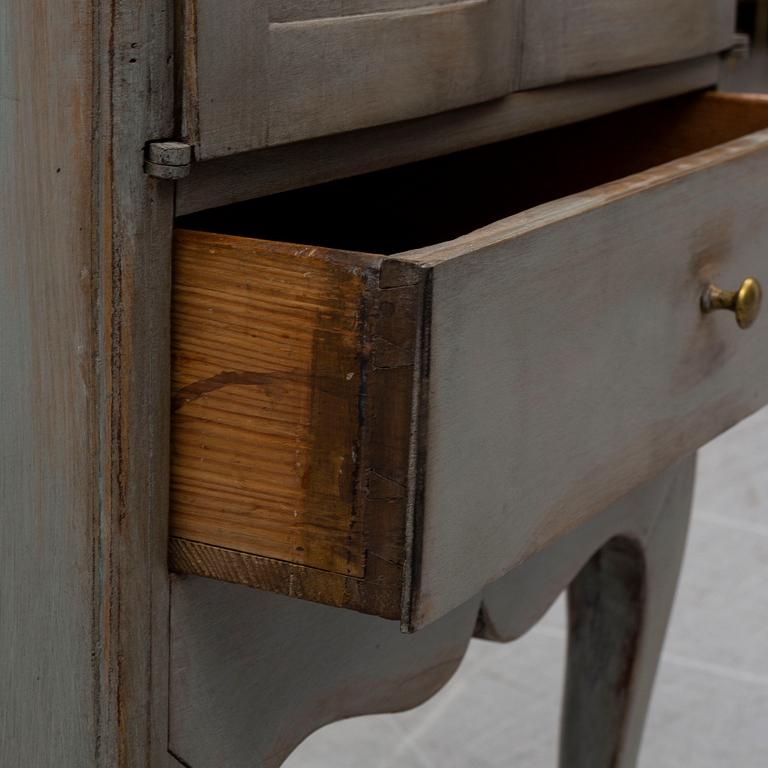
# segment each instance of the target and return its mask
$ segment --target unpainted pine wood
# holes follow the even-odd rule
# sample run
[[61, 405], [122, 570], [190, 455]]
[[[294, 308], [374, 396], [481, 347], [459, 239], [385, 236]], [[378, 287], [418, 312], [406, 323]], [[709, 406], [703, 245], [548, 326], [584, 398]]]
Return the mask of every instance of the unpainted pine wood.
[[514, 90], [517, 82], [521, 0], [458, 0], [454, 2], [372, 2], [351, 12], [346, 5], [335, 3], [311, 3], [300, 0], [254, 3], [249, 0], [232, 0], [224, 6], [214, 0], [185, 0], [187, 29], [180, 82], [196, 96], [184, 99], [185, 109], [197, 113], [183, 118], [195, 139], [198, 160], [431, 114], [497, 97]]
[[365, 262], [343, 264], [329, 253], [250, 240], [178, 231], [175, 238], [173, 310], [173, 536], [355, 576], [363, 574], [362, 527], [358, 524], [355, 498], [358, 473], [360, 399], [363, 375]]
[[442, 246], [400, 257], [432, 266], [429, 406], [420, 571], [411, 620], [417, 628], [462, 602], [499, 575], [581, 523], [629, 490], [761, 407], [768, 400], [767, 319], [764, 313], [749, 332], [740, 331], [730, 314], [702, 315], [699, 302], [702, 290], [711, 281], [735, 288], [748, 274], [766, 280], [768, 244], [768, 201], [762, 191], [768, 168], [768, 131], [764, 130], [653, 169], [527, 211]]
[[333, 180], [370, 172], [524, 135], [650, 102], [709, 87], [717, 82], [720, 63], [717, 56], [700, 58], [645, 70], [604, 77], [597, 81], [578, 82], [514, 94], [486, 103], [427, 117], [226, 157], [195, 164], [190, 175], [177, 183], [176, 212], [181, 215]]
[[618, 2], [614, 0], [538, 0], [525, 5], [521, 89], [535, 88], [571, 80], [590, 78], [620, 71], [655, 66], [724, 50], [732, 47], [735, 30], [736, 3], [730, 0], [633, 0]]
[[[513, 640], [532, 626], [591, 557], [609, 540], [635, 541], [653, 579], [650, 583], [662, 601], [651, 606], [645, 643], [633, 702], [634, 710], [625, 725], [601, 736], [606, 744], [615, 738], [630, 747], [642, 726], [643, 701], [652, 677], [671, 597], [689, 506], [694, 459], [686, 459], [635, 491], [588, 524], [561, 539], [459, 607], [417, 633], [404, 636], [395, 623], [190, 576], [172, 580], [171, 752], [191, 768], [219, 764], [234, 768], [256, 765], [276, 768], [306, 736], [326, 724], [351, 716], [409, 709], [433, 695], [455, 672], [472, 634], [499, 641]], [[578, 763], [600, 740], [593, 727], [573, 728], [580, 715], [568, 708], [562, 765], [608, 768], [609, 762]], [[576, 634], [570, 660], [568, 707], [574, 707], [576, 675], [589, 675], [596, 690], [609, 689], [614, 680], [594, 669], [595, 653], [588, 657]], [[614, 583], [600, 583], [597, 597], [609, 597]], [[602, 613], [593, 615], [609, 631], [615, 627]], [[586, 691], [580, 692], [590, 713], [598, 714]]]
[[174, 253], [173, 345], [173, 449], [171, 475], [171, 560], [175, 570], [198, 573], [399, 618], [409, 525], [408, 480], [421, 287], [407, 274], [389, 273], [379, 257], [190, 231], [177, 231]]
[[93, 358], [96, 347], [90, 294], [93, 268], [90, 239], [91, 129], [93, 95], [89, 78], [93, 42], [89, 2], [54, 0], [44, 9], [38, 4], [11, 0], [0, 5], [0, 281], [0, 515], [0, 764], [10, 766], [47, 766], [60, 764], [64, 755], [71, 764], [89, 768], [98, 766], [96, 710], [100, 696], [93, 657], [99, 642], [94, 593], [98, 580], [93, 542], [97, 527], [96, 467], [91, 460], [98, 440], [92, 409], [96, 386]]

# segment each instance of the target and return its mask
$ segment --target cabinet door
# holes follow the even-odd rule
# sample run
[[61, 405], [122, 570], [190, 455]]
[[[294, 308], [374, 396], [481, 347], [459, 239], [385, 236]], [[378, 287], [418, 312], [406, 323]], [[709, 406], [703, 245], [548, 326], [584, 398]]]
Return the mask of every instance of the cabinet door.
[[530, 88], [687, 59], [726, 49], [733, 43], [736, 3], [732, 0], [538, 0], [526, 5], [521, 88]]
[[519, 82], [518, 56], [522, 26], [519, 0], [232, 0], [185, 0], [182, 25], [184, 41], [182, 82], [185, 131], [196, 145], [198, 160], [426, 115], [498, 97], [515, 89]]

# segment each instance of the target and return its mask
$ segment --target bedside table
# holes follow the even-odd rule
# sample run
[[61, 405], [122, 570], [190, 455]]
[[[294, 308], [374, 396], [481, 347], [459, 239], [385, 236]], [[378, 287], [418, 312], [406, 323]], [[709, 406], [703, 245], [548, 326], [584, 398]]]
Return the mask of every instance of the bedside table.
[[504, 642], [526, 632], [564, 588], [569, 588], [570, 637], [560, 761], [569, 768], [634, 765], [684, 545], [696, 449], [768, 402], [767, 319], [760, 309], [768, 249], [768, 99], [716, 93], [720, 58], [733, 44], [734, 7], [730, 0], [593, 2], [496, 0], [420, 4], [404, 0], [361, 0], [361, 4], [188, 0], [136, 4], [57, 0], [44, 9], [7, 0], [8, 40], [0, 73], [4, 179], [2, 211], [2, 503], [0, 645], [4, 652], [0, 758], [8, 765], [276, 767], [308, 733], [340, 717], [412, 707], [448, 681], [473, 635]]

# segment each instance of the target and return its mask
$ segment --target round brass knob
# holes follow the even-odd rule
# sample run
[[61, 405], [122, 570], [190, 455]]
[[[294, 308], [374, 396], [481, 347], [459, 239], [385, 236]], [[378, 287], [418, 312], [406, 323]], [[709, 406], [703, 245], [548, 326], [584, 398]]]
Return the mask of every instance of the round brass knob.
[[736, 321], [740, 328], [745, 329], [753, 325], [760, 311], [762, 300], [762, 289], [758, 280], [753, 277], [747, 277], [737, 291], [724, 291], [712, 284], [707, 287], [701, 299], [701, 306], [704, 313], [722, 309], [733, 311], [736, 316]]

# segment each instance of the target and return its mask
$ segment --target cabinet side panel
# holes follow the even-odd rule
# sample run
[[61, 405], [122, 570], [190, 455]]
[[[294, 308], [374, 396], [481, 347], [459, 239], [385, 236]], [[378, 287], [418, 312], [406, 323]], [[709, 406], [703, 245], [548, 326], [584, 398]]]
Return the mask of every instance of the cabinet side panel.
[[9, 0], [0, 5], [0, 336], [0, 609], [0, 766], [95, 766], [97, 762], [96, 716], [97, 680], [92, 657], [97, 651], [94, 617], [94, 521], [97, 510], [91, 286], [91, 4], [85, 0], [51, 0], [47, 3]]

